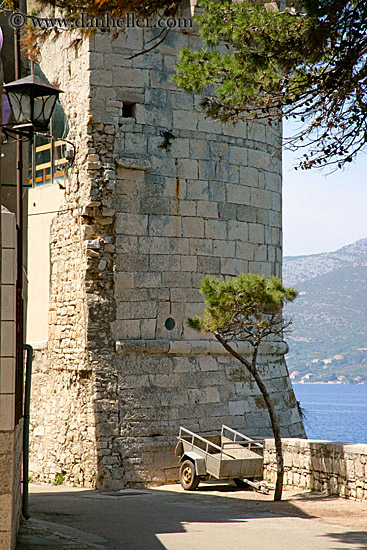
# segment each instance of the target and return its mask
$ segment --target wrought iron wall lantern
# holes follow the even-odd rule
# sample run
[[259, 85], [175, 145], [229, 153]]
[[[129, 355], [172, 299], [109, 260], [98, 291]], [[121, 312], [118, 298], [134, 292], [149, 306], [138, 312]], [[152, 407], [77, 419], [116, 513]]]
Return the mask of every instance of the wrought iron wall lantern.
[[21, 135], [31, 136], [33, 132], [47, 132], [54, 107], [61, 91], [57, 88], [43, 81], [35, 75], [31, 75], [26, 77], [4, 85], [4, 89], [7, 95], [14, 119], [14, 123], [10, 126], [6, 127], [5, 130], [12, 131]]
[[[33, 74], [10, 83], [3, 86], [6, 93], [13, 116], [13, 122], [2, 126], [2, 130], [6, 137], [18, 138], [33, 141], [34, 135], [40, 135], [46, 138], [53, 138], [48, 134], [50, 122], [55, 105], [60, 93], [64, 92]], [[57, 138], [71, 145], [74, 150], [69, 155], [72, 165], [75, 155], [75, 144], [67, 139]]]

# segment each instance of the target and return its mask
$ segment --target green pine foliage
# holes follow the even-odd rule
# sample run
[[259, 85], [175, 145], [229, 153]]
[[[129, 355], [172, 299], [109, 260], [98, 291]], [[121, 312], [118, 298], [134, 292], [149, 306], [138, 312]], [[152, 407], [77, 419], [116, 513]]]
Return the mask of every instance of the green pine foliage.
[[301, 168], [307, 169], [317, 166], [334, 165], [341, 167], [352, 160], [367, 142], [367, 3], [361, 0], [316, 0], [303, 2], [299, 10], [288, 8], [283, 12], [275, 11], [252, 2], [231, 2], [227, 0], [201, 0], [200, 6], [204, 12], [196, 18], [207, 47], [197, 51], [183, 50], [176, 68], [175, 82], [187, 91], [205, 94], [201, 104], [207, 115], [224, 122], [241, 120], [266, 119], [270, 125], [284, 116], [298, 118], [300, 127], [287, 143], [290, 148], [299, 149], [306, 148], [300, 163]]
[[[310, 48], [310, 35], [314, 30], [314, 20], [309, 18], [301, 25], [298, 17], [277, 17], [251, 2], [245, 2], [236, 4], [228, 1], [205, 0], [199, 4], [204, 10], [204, 14], [196, 18], [200, 26], [200, 31], [208, 47], [195, 52], [188, 49], [182, 50], [177, 68], [176, 83], [187, 90], [203, 93], [208, 87], [213, 86], [215, 95], [207, 99], [206, 106], [209, 113], [225, 120], [232, 118], [241, 111], [247, 111], [249, 103], [255, 100], [261, 92], [276, 93], [281, 85], [283, 78], [282, 73], [288, 73], [293, 67], [299, 67], [292, 76], [293, 81], [308, 78], [304, 76], [303, 61], [309, 57], [318, 62], [320, 54]], [[227, 49], [215, 50], [221, 40], [228, 45]], [[264, 108], [268, 107], [264, 96]]]
[[206, 305], [204, 315], [187, 320], [190, 327], [205, 333], [217, 333], [223, 336], [227, 341], [232, 339], [245, 340], [255, 343], [272, 334], [281, 334], [285, 327], [281, 314], [283, 306], [297, 297], [296, 289], [284, 287], [280, 279], [275, 277], [267, 278], [263, 275], [250, 273], [239, 275], [226, 281], [220, 278], [208, 277], [203, 279], [201, 289]]

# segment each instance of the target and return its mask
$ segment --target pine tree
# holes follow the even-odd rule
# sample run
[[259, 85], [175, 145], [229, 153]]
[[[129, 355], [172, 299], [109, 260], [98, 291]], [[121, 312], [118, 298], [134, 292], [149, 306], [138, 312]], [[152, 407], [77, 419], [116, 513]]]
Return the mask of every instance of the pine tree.
[[[189, 319], [188, 323], [190, 327], [205, 333], [212, 333], [228, 352], [240, 362], [240, 369], [246, 369], [253, 377], [262, 395], [269, 413], [275, 444], [277, 460], [277, 478], [274, 496], [274, 500], [281, 500], [283, 484], [284, 468], [280, 430], [275, 409], [265, 383], [263, 381], [258, 368], [258, 357], [260, 344], [266, 340], [273, 339], [282, 339], [284, 332], [290, 325], [290, 321], [284, 321], [282, 314], [282, 309], [285, 303], [293, 301], [297, 295], [297, 290], [284, 287], [280, 279], [275, 277], [267, 278], [258, 274], [241, 274], [226, 281], [218, 278], [207, 277], [203, 279], [201, 289], [206, 305], [203, 316]], [[250, 342], [252, 350], [250, 361], [236, 350], [236, 343], [241, 341]]]
[[196, 18], [207, 47], [197, 51], [183, 50], [177, 69], [176, 83], [188, 91], [204, 93], [203, 107], [208, 116], [225, 121], [265, 119], [271, 124], [273, 120], [294, 117], [300, 122], [299, 129], [288, 142], [289, 147], [295, 149], [307, 148], [299, 165], [304, 169], [329, 165], [340, 167], [352, 161], [358, 152], [367, 144], [367, 4], [364, 0], [305, 0], [298, 11], [294, 8], [277, 11], [273, 2], [260, 7], [255, 1], [233, 2], [226, 0], [200, 0], [200, 6], [204, 12]]

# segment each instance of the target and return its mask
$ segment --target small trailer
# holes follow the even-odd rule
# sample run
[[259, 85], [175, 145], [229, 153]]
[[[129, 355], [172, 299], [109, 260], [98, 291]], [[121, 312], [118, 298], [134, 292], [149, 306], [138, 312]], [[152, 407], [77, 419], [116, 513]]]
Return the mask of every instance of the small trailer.
[[203, 437], [185, 428], [180, 428], [175, 454], [180, 457], [180, 483], [185, 490], [194, 490], [198, 487], [200, 480], [209, 476], [219, 480], [226, 479], [233, 479], [238, 487], [252, 486], [257, 490], [267, 494], [268, 491], [264, 482], [255, 482], [254, 480], [262, 480], [263, 474], [263, 445], [259, 442], [252, 439], [228, 427], [223, 424], [220, 435], [211, 435]]

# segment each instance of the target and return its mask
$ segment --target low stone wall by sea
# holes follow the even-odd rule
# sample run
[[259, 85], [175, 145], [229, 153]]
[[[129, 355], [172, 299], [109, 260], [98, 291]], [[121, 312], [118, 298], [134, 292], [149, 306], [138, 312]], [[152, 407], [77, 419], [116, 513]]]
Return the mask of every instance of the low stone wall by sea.
[[[317, 491], [325, 491], [328, 495], [332, 495], [359, 500], [367, 499], [367, 444], [352, 444], [315, 440], [290, 438], [282, 440], [285, 470], [284, 483], [290, 486]], [[264, 479], [270, 479], [273, 484], [276, 479], [276, 457], [274, 439], [266, 439], [264, 450]]]

